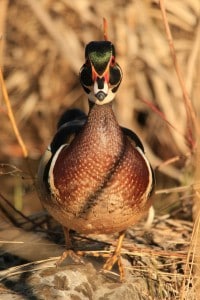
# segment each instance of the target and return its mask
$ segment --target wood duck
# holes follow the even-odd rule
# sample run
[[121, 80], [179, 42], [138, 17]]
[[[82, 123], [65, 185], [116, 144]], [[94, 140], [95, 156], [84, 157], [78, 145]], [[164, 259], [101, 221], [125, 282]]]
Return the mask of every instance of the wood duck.
[[88, 116], [78, 109], [67, 110], [59, 121], [57, 131], [39, 166], [38, 180], [41, 202], [47, 210], [65, 229], [66, 236], [68, 236], [68, 230], [72, 229], [82, 234], [103, 234], [120, 233], [116, 249], [106, 262], [103, 268], [109, 271], [117, 261], [119, 263], [121, 279], [125, 278], [121, 261], [120, 252], [125, 230], [130, 226], [136, 223], [147, 211], [151, 204], [150, 196], [154, 185], [154, 176], [150, 164], [145, 155], [142, 143], [136, 134], [129, 129], [120, 127], [112, 109], [112, 103], [122, 79], [122, 70], [115, 60], [115, 47], [110, 41], [92, 41], [85, 48], [85, 62], [79, 73], [80, 82], [89, 99], [89, 112]]

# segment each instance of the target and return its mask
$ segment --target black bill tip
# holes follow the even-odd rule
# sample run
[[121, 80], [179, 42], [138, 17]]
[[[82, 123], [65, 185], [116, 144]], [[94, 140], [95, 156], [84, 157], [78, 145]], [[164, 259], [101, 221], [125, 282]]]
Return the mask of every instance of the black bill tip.
[[107, 95], [107, 94], [102, 91], [99, 91], [96, 95], [95, 93], [95, 97], [100, 101], [103, 101]]

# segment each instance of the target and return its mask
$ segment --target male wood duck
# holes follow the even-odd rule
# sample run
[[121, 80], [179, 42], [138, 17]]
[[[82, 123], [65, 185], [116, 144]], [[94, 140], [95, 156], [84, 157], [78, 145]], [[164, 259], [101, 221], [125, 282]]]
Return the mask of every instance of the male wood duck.
[[81, 84], [88, 96], [89, 102], [89, 113], [87, 117], [81, 110], [73, 109], [65, 112], [59, 121], [57, 131], [39, 166], [38, 178], [41, 202], [47, 210], [65, 229], [65, 233], [68, 238], [68, 247], [70, 247], [68, 232], [71, 229], [84, 234], [103, 234], [120, 233], [116, 249], [106, 262], [103, 269], [110, 270], [117, 261], [119, 266], [122, 281], [124, 277], [123, 268], [121, 262], [120, 252], [125, 231], [130, 226], [136, 223], [147, 211], [151, 204], [150, 196], [154, 185], [154, 177], [151, 166], [145, 155], [143, 146], [137, 135], [129, 129], [120, 127], [112, 110], [112, 103], [122, 79], [122, 72], [115, 60], [115, 50], [113, 44], [108, 40], [90, 42], [85, 48], [85, 62], [80, 71], [79, 75]]

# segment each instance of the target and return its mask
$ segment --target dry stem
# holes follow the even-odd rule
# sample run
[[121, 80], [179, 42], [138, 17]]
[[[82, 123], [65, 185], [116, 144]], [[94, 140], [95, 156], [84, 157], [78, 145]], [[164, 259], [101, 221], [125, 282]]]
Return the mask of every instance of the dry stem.
[[185, 107], [187, 116], [187, 120], [189, 132], [191, 134], [191, 138], [190, 142], [194, 148], [194, 142], [196, 142], [192, 140], [193, 136], [192, 137], [193, 126], [195, 130], [194, 137], [194, 139], [198, 133], [199, 136], [199, 129], [195, 113], [192, 104], [191, 100], [188, 94], [184, 80], [178, 63], [174, 46], [173, 40], [166, 13], [164, 2], [164, 0], [159, 0], [162, 15], [166, 33], [172, 57], [174, 63], [174, 67], [179, 81], [180, 86], [182, 90]]
[[2, 71], [0, 67], [0, 83], [2, 90], [3, 98], [5, 102], [7, 109], [9, 118], [14, 132], [18, 142], [22, 150], [23, 155], [26, 159], [28, 156], [28, 152], [17, 126], [15, 119], [10, 102], [6, 88], [4, 81]]

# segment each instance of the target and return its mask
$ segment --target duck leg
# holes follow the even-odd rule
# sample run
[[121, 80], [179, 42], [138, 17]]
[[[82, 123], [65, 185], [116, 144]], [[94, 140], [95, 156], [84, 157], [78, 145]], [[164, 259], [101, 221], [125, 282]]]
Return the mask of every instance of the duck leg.
[[64, 251], [56, 263], [56, 266], [59, 266], [67, 257], [71, 257], [72, 260], [76, 263], [84, 263], [79, 254], [78, 256], [72, 249], [72, 245], [69, 233], [69, 229], [65, 227], [63, 227], [64, 234], [65, 238], [65, 242], [67, 250]]
[[111, 257], [109, 257], [103, 267], [103, 270], [108, 271], [110, 271], [116, 262], [117, 262], [119, 270], [120, 276], [120, 280], [123, 281], [125, 277], [125, 273], [121, 258], [121, 249], [123, 240], [125, 235], [125, 231], [121, 231], [119, 236], [116, 248]]
[[71, 249], [72, 248], [71, 237], [70, 239], [69, 229], [65, 227], [63, 227], [63, 229], [65, 240], [66, 247], [67, 249]]
[[[65, 239], [67, 250], [63, 252], [56, 264], [58, 267], [67, 257], [71, 257], [74, 262], [77, 263], [84, 263], [82, 259], [81, 260], [81, 256], [87, 255], [97, 257], [99, 256], [106, 257], [108, 256], [108, 254], [104, 253], [101, 253], [97, 251], [76, 251], [76, 252], [72, 250], [72, 246], [68, 228], [63, 227], [65, 238]], [[117, 243], [117, 245], [114, 251], [111, 256], [109, 254], [109, 258], [108, 258], [103, 267], [104, 272], [105, 271], [110, 271], [113, 267], [116, 262], [118, 265], [120, 276], [120, 281], [124, 281], [125, 275], [125, 273], [121, 258], [121, 249], [123, 241], [125, 235], [125, 231], [121, 231]]]

